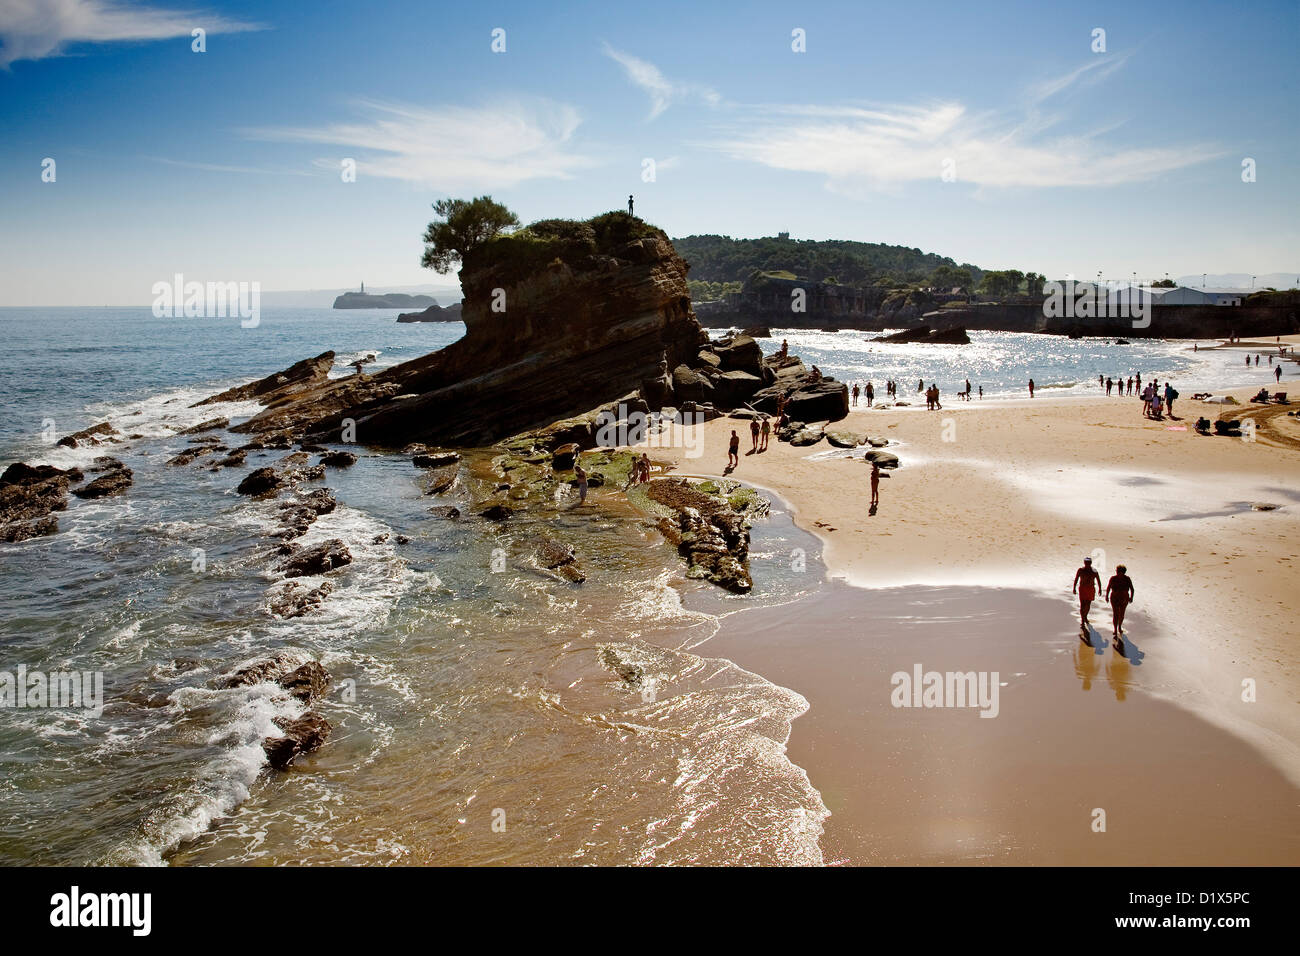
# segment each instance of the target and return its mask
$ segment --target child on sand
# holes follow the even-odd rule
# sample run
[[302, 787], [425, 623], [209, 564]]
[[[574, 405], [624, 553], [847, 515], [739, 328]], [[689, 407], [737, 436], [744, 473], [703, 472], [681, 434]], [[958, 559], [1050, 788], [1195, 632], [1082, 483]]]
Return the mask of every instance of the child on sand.
[[878, 463], [873, 460], [870, 478], [871, 496], [871, 500], [870, 504], [873, 509], [877, 507], [879, 503], [879, 491], [880, 469]]

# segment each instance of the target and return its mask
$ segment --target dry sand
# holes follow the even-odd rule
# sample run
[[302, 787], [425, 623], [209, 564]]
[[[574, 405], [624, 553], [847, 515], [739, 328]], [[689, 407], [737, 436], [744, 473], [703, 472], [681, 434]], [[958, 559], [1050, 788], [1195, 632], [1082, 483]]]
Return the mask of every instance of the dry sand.
[[[1136, 696], [1171, 702], [1198, 720], [1180, 725], [1175, 707], [1147, 709], [1136, 749], [1113, 763], [1117, 773], [1168, 746], [1169, 730], [1204, 728], [1203, 719], [1232, 734], [1202, 734], [1196, 752], [1212, 789], [1227, 775], [1268, 762], [1278, 779], [1264, 784], [1273, 819], [1289, 851], [1297, 829], [1293, 785], [1300, 785], [1300, 725], [1294, 597], [1300, 550], [1300, 422], [1250, 405], [1227, 408], [1179, 397], [1175, 420], [1147, 421], [1137, 398], [1051, 398], [1042, 390], [1034, 400], [960, 402], [949, 396], [940, 412], [923, 408], [855, 409], [835, 428], [888, 438], [902, 465], [882, 482], [879, 513], [869, 517], [869, 467], [858, 457], [830, 457], [827, 443], [800, 448], [774, 441], [763, 454], [749, 454], [748, 422], [725, 418], [703, 425], [703, 457], [687, 457], [683, 448], [655, 448], [650, 454], [682, 475], [721, 475], [731, 428], [742, 436], [742, 456], [733, 478], [775, 491], [789, 503], [797, 524], [821, 538], [829, 574], [861, 589], [983, 587], [1036, 592], [1058, 600], [1061, 630], [1054, 636], [1020, 627], [1012, 615], [1001, 632], [1030, 644], [1077, 632], [1077, 607], [1070, 593], [1073, 576], [1084, 555], [1094, 555], [1104, 582], [1117, 563], [1126, 564], [1137, 591], [1127, 630], [1145, 657], [1131, 679]], [[841, 646], [851, 636], [788, 621], [775, 635], [768, 629], [763, 653], [731, 638], [706, 649], [803, 693], [813, 709], [795, 725], [790, 751], [808, 750], [800, 735], [817, 726], [845, 726], [853, 699], [835, 691], [836, 658], [818, 654], [822, 668], [808, 668], [810, 647]], [[1252, 412], [1261, 422], [1255, 440], [1199, 436], [1191, 427], [1198, 416], [1247, 418]], [[1016, 669], [1039, 673], [1044, 689], [1082, 668], [1073, 649], [1050, 664]], [[849, 774], [869, 755], [848, 748], [830, 762]], [[1198, 861], [1276, 860], [1273, 853], [1234, 854], [1223, 850]], [[1109, 608], [1096, 603], [1089, 620], [1109, 637]], [[1280, 387], [1300, 399], [1294, 364], [1286, 365]], [[913, 858], [954, 859], [954, 854], [912, 844]], [[942, 624], [946, 612], [920, 603], [915, 615]], [[1042, 704], [1041, 720], [1050, 722], [1052, 694], [1025, 694]], [[1254, 681], [1256, 701], [1243, 701], [1243, 682]], [[1111, 772], [1100, 753], [1088, 773]], [[1032, 858], [1084, 859], [1050, 852]], [[900, 862], [910, 858], [901, 850], [885, 856]], [[869, 613], [855, 634], [871, 631]], [[1242, 402], [1256, 389], [1234, 390]], [[818, 768], [805, 766], [817, 786]], [[1099, 656], [1111, 667], [1112, 649]]]

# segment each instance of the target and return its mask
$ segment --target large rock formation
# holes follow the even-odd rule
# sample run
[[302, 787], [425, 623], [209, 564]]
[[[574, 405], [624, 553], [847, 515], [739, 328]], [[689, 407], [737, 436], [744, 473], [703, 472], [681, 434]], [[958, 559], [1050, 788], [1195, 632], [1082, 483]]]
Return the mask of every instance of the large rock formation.
[[317, 380], [282, 400], [264, 390], [236, 390], [211, 399], [258, 397], [269, 407], [234, 431], [261, 433], [282, 430], [323, 441], [338, 440], [344, 419], [355, 421], [357, 442], [398, 448], [413, 441], [466, 446], [487, 445], [500, 438], [586, 411], [665, 376], [669, 368], [693, 360], [706, 339], [693, 314], [686, 284], [687, 267], [663, 232], [623, 213], [610, 213], [585, 223], [548, 221], [490, 241], [467, 255], [461, 272], [465, 337], [440, 351], [370, 376], [357, 375], [324, 382]]
[[458, 302], [450, 306], [444, 308], [435, 303], [423, 311], [398, 314], [396, 322], [401, 323], [450, 322], [462, 322], [462, 303]]

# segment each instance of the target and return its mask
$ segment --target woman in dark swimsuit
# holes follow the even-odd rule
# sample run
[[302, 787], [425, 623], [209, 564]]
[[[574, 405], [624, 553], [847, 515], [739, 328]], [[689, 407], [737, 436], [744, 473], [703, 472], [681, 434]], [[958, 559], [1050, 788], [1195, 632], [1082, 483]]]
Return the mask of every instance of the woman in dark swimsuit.
[[1132, 602], [1135, 592], [1132, 581], [1127, 575], [1125, 565], [1120, 564], [1116, 568], [1116, 572], [1110, 579], [1107, 585], [1105, 596], [1112, 606], [1114, 633], [1115, 638], [1119, 639], [1122, 629], [1126, 608]]

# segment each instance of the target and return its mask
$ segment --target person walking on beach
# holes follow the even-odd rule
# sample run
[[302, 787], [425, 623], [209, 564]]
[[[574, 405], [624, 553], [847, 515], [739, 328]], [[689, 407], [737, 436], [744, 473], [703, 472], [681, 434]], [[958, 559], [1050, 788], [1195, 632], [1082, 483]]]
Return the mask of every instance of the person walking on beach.
[[1107, 378], [1105, 382], [1105, 393], [1107, 397], [1111, 396], [1112, 392], [1113, 384], [1113, 379]]
[[879, 501], [879, 492], [880, 470], [878, 463], [872, 460], [872, 469], [870, 475], [871, 501], [870, 506], [873, 511], [878, 507]]
[[852, 405], [856, 407], [858, 403], [859, 394], [860, 392], [858, 384], [855, 382], [852, 389]]
[[1275, 381], [1280, 384], [1281, 367], [1279, 362], [1279, 365], [1275, 367]]
[[1127, 575], [1126, 565], [1121, 564], [1116, 567], [1116, 572], [1110, 579], [1105, 590], [1105, 597], [1112, 607], [1114, 637], [1117, 642], [1122, 631], [1126, 609], [1135, 596], [1135, 591], [1132, 581]]
[[1177, 391], [1173, 388], [1171, 383], [1166, 382], [1164, 390], [1165, 406], [1170, 417], [1173, 418], [1173, 404], [1174, 400], [1178, 395]]
[[865, 387], [865, 393], [867, 406], [871, 408], [874, 398], [874, 387], [871, 381], [868, 381]]
[[982, 401], [983, 395], [983, 389], [982, 385], [978, 388], [979, 397]]
[[761, 438], [760, 451], [765, 451], [768, 449], [771, 431], [771, 422], [769, 418], [764, 417], [761, 426]]
[[924, 383], [923, 379], [918, 380], [918, 385], [917, 392], [921, 392], [924, 391]]
[[1084, 557], [1082, 566], [1076, 571], [1072, 593], [1077, 593], [1080, 601], [1080, 618], [1081, 628], [1086, 632], [1088, 615], [1092, 601], [1095, 600], [1097, 590], [1100, 586], [1099, 574], [1092, 566], [1092, 557]]
[[752, 441], [752, 452], [757, 453], [759, 445], [760, 424], [756, 417], [751, 420], [750, 428]]
[[1029, 395], [1031, 399], [1034, 397], [1035, 385], [1033, 379], [1031, 378], [1028, 383], [1028, 387]]
[[732, 429], [729, 442], [728, 467], [730, 469], [738, 466], [738, 459], [739, 437], [736, 431]]

